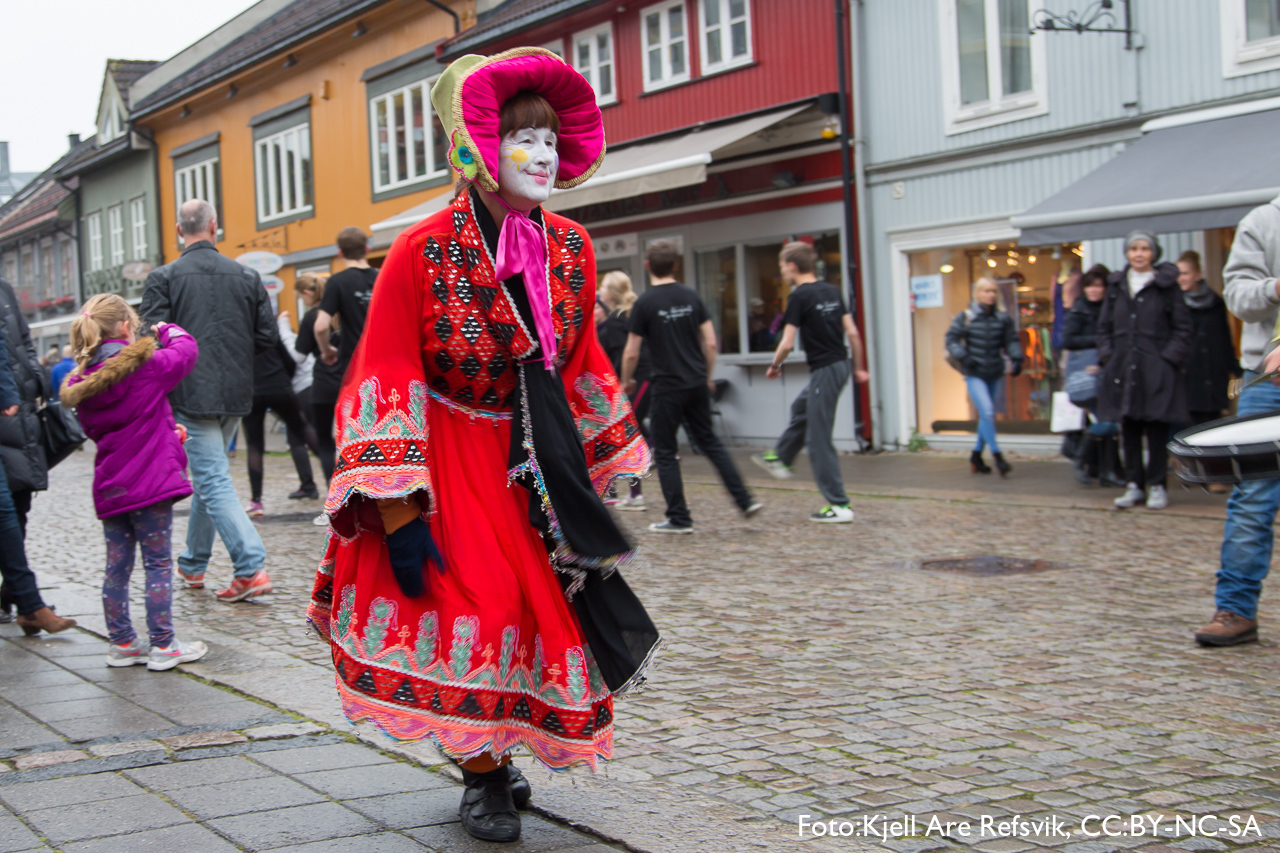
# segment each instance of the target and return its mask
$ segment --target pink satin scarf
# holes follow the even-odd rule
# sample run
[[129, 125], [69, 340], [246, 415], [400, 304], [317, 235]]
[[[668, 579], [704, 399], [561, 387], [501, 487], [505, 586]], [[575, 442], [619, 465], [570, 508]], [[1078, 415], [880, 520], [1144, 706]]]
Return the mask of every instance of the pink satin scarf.
[[546, 235], [542, 228], [525, 213], [516, 210], [494, 193], [493, 197], [509, 212], [502, 222], [497, 245], [496, 272], [498, 280], [502, 281], [516, 274], [522, 274], [542, 353], [542, 359], [547, 370], [554, 370], [557, 345], [551, 312], [547, 272]]

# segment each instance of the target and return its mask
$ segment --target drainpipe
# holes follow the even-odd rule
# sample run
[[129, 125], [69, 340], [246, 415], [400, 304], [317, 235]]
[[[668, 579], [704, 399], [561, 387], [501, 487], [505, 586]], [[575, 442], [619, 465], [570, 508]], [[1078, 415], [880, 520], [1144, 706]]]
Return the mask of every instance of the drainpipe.
[[[869, 235], [867, 207], [868, 187], [866, 177], [866, 144], [864, 102], [865, 97], [863, 65], [864, 49], [862, 26], [864, 0], [850, 0], [851, 66], [851, 108], [854, 134], [853, 143], [854, 194], [857, 241], [856, 260], [860, 284], [861, 308], [859, 330], [862, 336], [867, 366], [870, 378], [867, 384], [867, 411], [882, 410], [881, 404], [872, 407], [871, 400], [880, 401], [877, 392], [878, 381], [872, 360], [875, 340], [873, 325], [865, 319], [873, 316], [874, 288], [867, 280], [873, 248]], [[877, 436], [878, 418], [872, 418], [865, 437], [873, 447], [878, 445]]]
[[[861, 245], [860, 220], [854, 197], [854, 180], [851, 143], [853, 128], [850, 98], [848, 50], [847, 40], [850, 32], [846, 18], [846, 0], [835, 0], [838, 88], [840, 104], [842, 189], [843, 193], [844, 230], [846, 234], [845, 274], [848, 282], [855, 323], [860, 330], [866, 328], [861, 269]], [[860, 452], [867, 451], [870, 432], [868, 388], [855, 383], [853, 387], [853, 409], [855, 436]]]
[[426, 2], [449, 15], [452, 17], [454, 25], [454, 34], [456, 35], [460, 32], [461, 28], [460, 18], [458, 14], [450, 8], [437, 0], [426, 0]]

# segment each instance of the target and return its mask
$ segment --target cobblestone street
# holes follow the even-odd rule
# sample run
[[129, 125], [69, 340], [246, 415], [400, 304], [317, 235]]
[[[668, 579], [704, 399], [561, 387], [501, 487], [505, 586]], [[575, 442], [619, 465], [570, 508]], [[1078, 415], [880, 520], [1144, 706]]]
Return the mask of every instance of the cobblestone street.
[[[1070, 851], [1280, 849], [1280, 650], [1268, 629], [1278, 614], [1274, 597], [1263, 600], [1261, 644], [1211, 652], [1194, 647], [1190, 631], [1211, 617], [1213, 573], [1222, 526], [1212, 507], [1203, 514], [1120, 513], [1044, 505], [1017, 493], [1004, 502], [895, 497], [858, 497], [854, 525], [812, 525], [805, 519], [820, 500], [806, 480], [757, 490], [767, 509], [743, 522], [722, 490], [700, 475], [702, 460], [688, 460], [695, 536], [651, 537], [642, 526], [661, 518], [657, 478], [646, 482], [650, 511], [622, 514], [644, 557], [627, 575], [667, 637], [646, 689], [618, 705], [616, 757], [598, 775], [529, 770], [544, 815], [644, 851], [790, 849], [797, 843], [797, 817], [918, 816], [918, 828], [876, 838], [818, 839], [805, 847], [834, 850], [966, 848], [1013, 853], [1043, 845]], [[258, 604], [220, 605], [211, 593], [231, 575], [224, 551], [215, 556], [209, 590], [174, 592], [178, 633], [208, 640], [215, 652], [190, 671], [344, 732], [323, 646], [304, 629], [303, 612], [324, 533], [310, 523], [320, 503], [284, 499], [296, 483], [288, 457], [269, 456], [263, 532], [275, 593]], [[51, 472], [51, 490], [37, 498], [29, 538], [31, 558], [53, 602], [94, 631], [103, 546], [89, 498], [92, 453], [86, 451]], [[1080, 831], [1080, 818], [1111, 815], [1173, 815], [1256, 818], [1259, 830], [1239, 837], [1175, 834], [1091, 839]], [[985, 577], [920, 569], [919, 560], [978, 554], [1047, 560], [1055, 567], [1031, 574]], [[1072, 834], [1009, 838], [975, 832], [981, 817], [1057, 815]], [[974, 835], [924, 833], [934, 814], [944, 822], [973, 821]], [[248, 498], [242, 458], [232, 461], [242, 496]], [[410, 748], [409, 755], [438, 766], [434, 751]], [[186, 534], [181, 517], [175, 529], [175, 556]], [[1046, 478], [1043, 491], [1051, 499], [1060, 487]]]

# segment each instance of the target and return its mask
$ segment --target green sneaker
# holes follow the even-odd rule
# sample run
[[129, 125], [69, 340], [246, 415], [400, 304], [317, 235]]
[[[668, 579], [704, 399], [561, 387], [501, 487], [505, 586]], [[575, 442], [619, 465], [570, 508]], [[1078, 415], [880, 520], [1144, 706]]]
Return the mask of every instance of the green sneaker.
[[851, 523], [854, 519], [854, 513], [850, 507], [846, 505], [839, 506], [833, 505], [828, 505], [810, 516], [810, 521], [821, 523]]
[[790, 479], [793, 475], [792, 468], [782, 463], [774, 451], [770, 450], [760, 455], [755, 455], [751, 457], [753, 463], [767, 472], [776, 479]]

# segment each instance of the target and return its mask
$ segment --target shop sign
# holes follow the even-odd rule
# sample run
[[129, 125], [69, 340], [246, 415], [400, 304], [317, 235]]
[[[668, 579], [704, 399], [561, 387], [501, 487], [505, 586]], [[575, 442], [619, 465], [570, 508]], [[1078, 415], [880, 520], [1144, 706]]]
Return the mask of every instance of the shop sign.
[[639, 252], [639, 233], [633, 233], [621, 234], [594, 240], [597, 260], [602, 260], [636, 256]]
[[250, 251], [235, 257], [236, 262], [257, 272], [264, 277], [278, 271], [283, 265], [282, 258], [276, 253], [265, 251]]
[[263, 285], [267, 291], [272, 307], [273, 315], [279, 313], [279, 296], [283, 288], [284, 284], [283, 280], [276, 276], [271, 274], [261, 275], [261, 280]]
[[136, 261], [124, 265], [121, 271], [121, 275], [125, 280], [137, 282], [141, 282], [146, 280], [153, 267], [149, 262], [141, 261]]
[[911, 293], [914, 300], [914, 308], [919, 309], [944, 307], [943, 283], [941, 274], [920, 276], [913, 276], [910, 280]]

